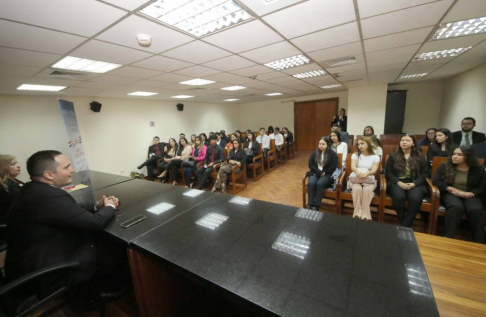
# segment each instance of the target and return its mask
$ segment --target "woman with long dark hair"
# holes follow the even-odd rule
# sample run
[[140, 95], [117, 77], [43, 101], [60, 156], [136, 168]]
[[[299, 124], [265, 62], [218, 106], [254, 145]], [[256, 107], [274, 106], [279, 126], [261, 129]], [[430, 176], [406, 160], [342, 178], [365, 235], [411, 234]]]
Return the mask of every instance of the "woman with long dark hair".
[[[396, 151], [390, 154], [386, 164], [386, 175], [388, 187], [387, 190], [392, 199], [393, 205], [400, 221], [400, 225], [407, 227], [411, 226], [416, 215], [420, 210], [421, 203], [427, 191], [426, 185], [427, 169], [427, 162], [416, 142], [415, 136], [407, 134], [401, 137], [399, 145]], [[405, 206], [408, 200], [408, 208]]]
[[363, 135], [364, 136], [368, 136], [375, 135], [374, 128], [371, 126], [367, 126], [364, 128]]
[[157, 177], [162, 180], [161, 181], [161, 182], [165, 182], [167, 173], [168, 173], [169, 168], [169, 164], [173, 158], [177, 155], [179, 147], [175, 139], [170, 137], [169, 142], [169, 143], [167, 147], [167, 151], [164, 154], [164, 160], [160, 163], [158, 164], [157, 168], [160, 173], [162, 173]]
[[428, 128], [425, 133], [425, 135], [423, 139], [418, 142], [418, 146], [429, 146], [436, 141], [436, 135], [437, 129], [435, 128]]
[[479, 165], [477, 154], [474, 148], [470, 146], [462, 146], [453, 150], [448, 161], [442, 164], [438, 169], [433, 178], [433, 184], [439, 188], [441, 197], [441, 203], [446, 206], [445, 221], [445, 237], [453, 238], [462, 218], [463, 214], [465, 213], [472, 229], [473, 241], [479, 243], [485, 243], [485, 238], [484, 233], [485, 223], [484, 204], [483, 200], [486, 193], [486, 178], [484, 166]]
[[308, 186], [308, 203], [307, 208], [315, 210], [319, 210], [325, 188], [330, 187], [333, 181], [332, 174], [336, 169], [338, 161], [337, 154], [332, 149], [331, 144], [328, 138], [322, 137], [319, 141], [317, 149], [310, 156], [308, 164], [310, 171], [306, 174], [309, 175]]
[[192, 155], [188, 159], [193, 162], [193, 166], [185, 166], [183, 162], [183, 167], [185, 182], [185, 188], [193, 188], [193, 183], [191, 179], [193, 172], [197, 170], [198, 163], [203, 162], [206, 155], [207, 147], [203, 144], [200, 136], [195, 137], [195, 144], [192, 150]]
[[176, 156], [170, 159], [170, 160], [169, 164], [167, 168], [170, 172], [170, 180], [172, 183], [172, 185], [177, 185], [177, 181], [176, 179], [177, 173], [177, 169], [181, 167], [182, 162], [187, 161], [191, 155], [192, 151], [192, 147], [189, 144], [187, 139], [185, 138], [181, 138], [179, 144]]
[[246, 162], [246, 158], [245, 151], [242, 149], [240, 140], [235, 139], [233, 142], [233, 147], [230, 151], [230, 153], [226, 161], [222, 163], [218, 171], [218, 175], [214, 185], [211, 192], [215, 192], [217, 188], [220, 188], [222, 193], [224, 193], [226, 188], [226, 184], [227, 176], [231, 174], [234, 166], [238, 166], [235, 172], [237, 173], [243, 168]]
[[201, 140], [202, 144], [206, 146], [207, 147], [209, 146], [210, 142], [208, 139], [207, 135], [205, 133], [201, 133], [199, 136], [201, 137]]
[[244, 148], [246, 155], [246, 159], [247, 163], [252, 164], [253, 162], [253, 158], [258, 155], [260, 148], [259, 149], [259, 144], [255, 139], [253, 134], [250, 130], [248, 134], [247, 132], [247, 138], [248, 138], [245, 144]]
[[453, 145], [452, 134], [449, 129], [441, 128], [436, 131], [436, 141], [430, 145], [427, 154], [427, 159], [429, 166], [429, 170], [428, 174], [430, 177], [433, 160], [433, 157], [437, 156], [440, 157], [449, 157], [454, 149], [458, 147], [454, 143]]

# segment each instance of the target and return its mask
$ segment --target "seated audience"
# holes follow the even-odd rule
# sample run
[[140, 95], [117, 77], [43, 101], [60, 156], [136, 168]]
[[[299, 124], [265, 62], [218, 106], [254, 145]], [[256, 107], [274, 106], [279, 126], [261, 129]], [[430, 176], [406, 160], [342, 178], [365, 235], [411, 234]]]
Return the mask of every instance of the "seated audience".
[[386, 164], [386, 168], [387, 190], [392, 199], [393, 206], [400, 221], [400, 226], [411, 227], [416, 215], [420, 210], [423, 199], [427, 193], [426, 183], [427, 171], [427, 162], [416, 143], [415, 137], [407, 134], [401, 137], [399, 146], [396, 151], [390, 154]]
[[179, 138], [180, 139], [185, 138], [185, 134], [184, 133], [180, 133]]
[[178, 153], [179, 146], [178, 146], [176, 141], [173, 137], [169, 139], [169, 143], [167, 146], [167, 150], [164, 155], [164, 159], [157, 167], [157, 168], [160, 173], [161, 174], [157, 177], [162, 180], [161, 181], [161, 182], [165, 182], [167, 173], [168, 173], [169, 168], [169, 164], [170, 162]]
[[380, 157], [374, 153], [371, 143], [371, 139], [368, 137], [359, 137], [357, 143], [357, 152], [352, 155], [351, 162], [351, 168], [352, 172], [348, 180], [348, 188], [351, 188], [353, 200], [354, 208], [353, 218], [372, 220], [370, 208], [371, 202], [374, 196], [374, 191], [376, 187], [376, 181], [374, 176], [379, 166]]
[[341, 153], [342, 155], [342, 167], [346, 167], [346, 162], [348, 150], [348, 146], [347, 143], [341, 141], [341, 135], [338, 131], [334, 130], [335, 131], [332, 131], [330, 135], [331, 148], [336, 154]]
[[341, 126], [337, 124], [333, 124], [332, 127], [331, 132], [333, 131], [337, 131], [340, 135], [341, 141], [347, 144], [349, 139], [349, 134], [347, 132], [341, 131]]
[[268, 135], [270, 135], [274, 133], [274, 129], [273, 126], [269, 126], [268, 129]]
[[217, 144], [223, 148], [225, 148], [225, 147], [227, 143], [222, 137], [221, 133], [218, 132], [214, 134], [217, 136]]
[[192, 147], [190, 148], [194, 148], [196, 139], [196, 136], [197, 135], [193, 134], [191, 136], [191, 142], [190, 140], [189, 145]]
[[476, 120], [471, 117], [465, 117], [461, 122], [461, 131], [457, 131], [452, 134], [452, 139], [453, 143], [459, 146], [468, 146], [474, 144], [485, 142], [486, 138], [484, 133], [477, 132], [473, 130], [476, 125]]
[[437, 129], [435, 128], [428, 128], [425, 133], [425, 137], [421, 140], [419, 141], [418, 146], [429, 146], [436, 141], [436, 135]]
[[245, 141], [242, 137], [241, 132], [240, 130], [236, 130], [234, 134], [235, 134], [236, 138], [242, 143], [246, 142]]
[[436, 133], [436, 142], [430, 145], [427, 154], [427, 159], [429, 167], [428, 175], [431, 176], [431, 170], [433, 161], [433, 157], [448, 157], [457, 146], [453, 143], [450, 130], [443, 128], [439, 128]]
[[319, 210], [321, 203], [324, 191], [328, 187], [330, 187], [333, 181], [332, 176], [337, 167], [338, 159], [336, 152], [332, 151], [330, 142], [328, 138], [322, 137], [319, 141], [317, 149], [310, 156], [308, 164], [310, 171], [306, 174], [309, 176], [308, 185], [308, 202], [307, 209]]
[[246, 131], [246, 136], [244, 140], [242, 141], [246, 143], [248, 139], [248, 134], [253, 132], [249, 129], [247, 130]]
[[[220, 136], [221, 138], [225, 143], [225, 144], [229, 142], [230, 141], [230, 137], [226, 135], [226, 134], [225, 130], [221, 130], [220, 132]], [[222, 147], [224, 147], [223, 145]]]
[[380, 148], [380, 143], [376, 135], [370, 135], [369, 138], [371, 139], [371, 143], [373, 148], [373, 150], [375, 154], [380, 156], [381, 158], [383, 155], [383, 151], [381, 147]]
[[235, 171], [236, 174], [242, 169], [246, 161], [245, 151], [241, 148], [241, 144], [236, 138], [233, 142], [233, 146], [228, 157], [225, 162], [222, 163], [218, 171], [218, 175], [215, 183], [211, 191], [214, 192], [220, 187], [222, 193], [224, 193], [226, 188], [226, 181], [228, 175], [232, 174], [234, 165], [239, 167]]
[[235, 134], [231, 134], [230, 137], [230, 142], [227, 143], [225, 147], [227, 149], [232, 149], [233, 147], [233, 142], [236, 138], [236, 135]]
[[258, 155], [260, 148], [259, 149], [259, 144], [258, 142], [254, 140], [254, 136], [252, 132], [250, 130], [250, 133], [247, 133], [248, 140], [246, 142], [244, 148], [246, 156], [247, 163], [252, 164], [253, 162], [253, 158]]
[[347, 118], [344, 107], [343, 109], [342, 107], [339, 112], [339, 116], [334, 116], [332, 121], [331, 125], [332, 127], [335, 123], [336, 124], [340, 126], [342, 131], [345, 132], [347, 131]]
[[372, 126], [366, 126], [364, 129], [363, 134], [364, 136], [368, 136], [375, 135], [375, 134], [374, 130]]
[[445, 237], [449, 238], [453, 238], [464, 214], [465, 213], [470, 225], [472, 229], [473, 241], [479, 243], [485, 243], [485, 220], [484, 197], [486, 193], [486, 178], [484, 166], [480, 166], [475, 150], [471, 146], [465, 147], [462, 146], [453, 150], [448, 161], [442, 164], [438, 169], [433, 178], [433, 184], [439, 188], [440, 192], [441, 202], [446, 208], [445, 217]]
[[259, 131], [260, 134], [256, 139], [257, 142], [262, 144], [262, 151], [265, 158], [267, 155], [267, 153], [270, 148], [270, 137], [265, 134], [265, 130], [262, 126]]
[[283, 132], [284, 139], [287, 145], [290, 146], [292, 144], [293, 140], [293, 133], [289, 131], [287, 127], [283, 127], [282, 130], [282, 134]]
[[193, 188], [193, 183], [191, 179], [193, 172], [197, 170], [198, 163], [203, 162], [205, 158], [206, 154], [207, 148], [202, 142], [201, 137], [196, 137], [194, 146], [192, 150], [192, 153], [186, 166], [186, 163], [182, 163], [184, 173], [185, 185], [186, 188]]
[[279, 127], [275, 127], [274, 132], [273, 134], [269, 135], [270, 139], [274, 139], [275, 141], [275, 145], [277, 152], [277, 160], [280, 161], [280, 153], [282, 146], [284, 142], [284, 139], [282, 134], [280, 134], [280, 130]]
[[166, 146], [167, 146], [164, 142], [160, 143], [160, 139], [157, 135], [153, 139], [153, 145], [149, 146], [148, 149], [148, 159], [143, 163], [137, 167], [137, 169], [141, 169], [145, 166], [147, 166], [147, 171], [148, 179], [152, 181], [155, 179], [154, 170], [155, 169], [157, 160], [164, 157], [165, 151], [167, 150]]
[[207, 135], [205, 133], [201, 133], [200, 135], [202, 144], [206, 146], [207, 147], [209, 146], [210, 142], [208, 139]]
[[[17, 159], [11, 155], [0, 155], [0, 224], [5, 224], [6, 222], [8, 212], [11, 205], [14, 201], [20, 191], [21, 187], [24, 183], [16, 178], [19, 174], [20, 176], [21, 169]], [[0, 240], [3, 240], [7, 237], [0, 237]]]
[[224, 158], [223, 153], [223, 148], [217, 144], [218, 137], [214, 134], [209, 137], [210, 142], [210, 146], [208, 147], [206, 152], [206, 156], [204, 160], [204, 166], [203, 166], [197, 170], [197, 174], [199, 185], [199, 189], [202, 190], [205, 186], [206, 182], [213, 170], [214, 165], [222, 162]]
[[178, 150], [176, 155], [172, 158], [171, 158], [167, 168], [170, 172], [170, 180], [172, 183], [172, 185], [177, 185], [177, 170], [181, 167], [182, 163], [183, 162], [188, 160], [192, 153], [192, 148], [188, 143], [187, 139], [185, 138], [181, 138], [183, 139], [180, 139]]

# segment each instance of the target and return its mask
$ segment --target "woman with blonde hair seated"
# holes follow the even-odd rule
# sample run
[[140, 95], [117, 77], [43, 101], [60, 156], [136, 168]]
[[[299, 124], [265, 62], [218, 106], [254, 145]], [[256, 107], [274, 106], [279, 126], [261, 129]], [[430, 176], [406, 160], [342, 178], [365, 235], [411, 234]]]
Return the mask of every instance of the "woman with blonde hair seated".
[[21, 170], [17, 158], [11, 155], [0, 155], [0, 223], [6, 223], [7, 214], [10, 206], [14, 199], [18, 194], [21, 187], [25, 183], [15, 178], [20, 174]]

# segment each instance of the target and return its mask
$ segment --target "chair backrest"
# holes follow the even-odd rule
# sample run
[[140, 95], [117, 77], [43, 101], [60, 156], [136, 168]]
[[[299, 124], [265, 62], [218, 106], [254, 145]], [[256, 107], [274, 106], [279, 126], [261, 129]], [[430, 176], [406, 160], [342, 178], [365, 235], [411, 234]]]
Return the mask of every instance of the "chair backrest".
[[262, 143], [259, 143], [259, 151], [258, 155], [261, 155], [262, 153]]
[[242, 139], [246, 139], [247, 133], [245, 132], [241, 132], [240, 137]]
[[276, 148], [275, 145], [275, 139], [270, 139], [270, 149], [272, 150]]
[[383, 164], [385, 164], [387, 159], [387, 156], [396, 150], [398, 146], [396, 145], [383, 145], [382, 148], [383, 154], [383, 158], [385, 158], [385, 161], [384, 159]]
[[415, 137], [417, 142], [418, 142], [426, 137], [425, 136], [424, 134], [416, 134], [414, 135]]
[[354, 143], [354, 135], [349, 134], [348, 137], [348, 145], [353, 145]]
[[429, 146], [422, 146], [420, 147], [422, 152], [425, 157], [427, 156], [427, 151], [428, 153]]
[[388, 139], [381, 139], [380, 142], [381, 146], [388, 145], [393, 145], [398, 146], [400, 142], [400, 138], [390, 138]]
[[404, 134], [402, 133], [400, 134], [381, 134], [380, 136], [380, 140], [389, 139], [400, 139]]
[[342, 167], [342, 153], [337, 153], [338, 158], [338, 162], [337, 167], [340, 167], [338, 168]]

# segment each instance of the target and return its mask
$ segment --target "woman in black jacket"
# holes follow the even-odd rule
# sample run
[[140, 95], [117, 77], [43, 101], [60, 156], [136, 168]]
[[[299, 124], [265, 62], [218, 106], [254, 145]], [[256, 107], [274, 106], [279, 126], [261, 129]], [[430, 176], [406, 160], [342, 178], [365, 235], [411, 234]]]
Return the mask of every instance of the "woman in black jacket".
[[325, 188], [330, 187], [333, 180], [332, 175], [337, 167], [338, 159], [337, 154], [332, 150], [329, 139], [323, 136], [319, 141], [317, 149], [310, 156], [308, 164], [310, 171], [306, 174], [309, 175], [308, 188], [308, 203], [307, 208], [315, 210], [319, 210]]
[[19, 193], [21, 187], [24, 183], [15, 178], [20, 174], [20, 166], [17, 159], [11, 155], [0, 155], [0, 223], [2, 224], [6, 223], [7, 214], [10, 207], [16, 197]]
[[[244, 148], [246, 155], [246, 162], [250, 164], [254, 163], [253, 162], [253, 158], [258, 155], [260, 149], [259, 144], [255, 139], [254, 141], [254, 136], [252, 132], [250, 131], [247, 135], [247, 140], [245, 144]], [[248, 153], [251, 151], [251, 154]]]
[[245, 152], [242, 148], [239, 140], [235, 139], [233, 142], [233, 149], [231, 149], [228, 157], [225, 162], [222, 163], [218, 171], [218, 175], [214, 185], [211, 192], [215, 192], [217, 188], [220, 188], [222, 193], [224, 193], [226, 184], [227, 176], [232, 173], [234, 165], [239, 167], [234, 171], [237, 173], [241, 170], [246, 162], [246, 157]]
[[445, 221], [445, 237], [453, 238], [462, 218], [465, 212], [472, 229], [473, 237], [474, 242], [481, 243], [485, 242], [484, 230], [485, 226], [484, 201], [483, 200], [486, 193], [486, 178], [484, 166], [479, 164], [477, 155], [475, 149], [470, 146], [456, 148], [452, 153], [448, 161], [442, 164], [438, 169], [433, 178], [433, 184], [438, 187], [441, 193], [441, 203], [446, 206]]
[[436, 141], [430, 145], [427, 154], [427, 160], [429, 165], [429, 169], [428, 173], [429, 177], [431, 174], [431, 170], [433, 161], [433, 157], [449, 157], [454, 149], [457, 148], [457, 145], [453, 144], [452, 138], [452, 134], [449, 129], [442, 128], [437, 130], [436, 135]]
[[[386, 175], [388, 187], [388, 192], [392, 199], [393, 205], [398, 216], [402, 226], [410, 228], [416, 215], [419, 211], [424, 197], [427, 192], [426, 184], [427, 170], [427, 163], [425, 158], [417, 144], [414, 136], [408, 134], [401, 137], [399, 146], [396, 151], [390, 154], [386, 164]], [[408, 208], [405, 206], [408, 200]]]

